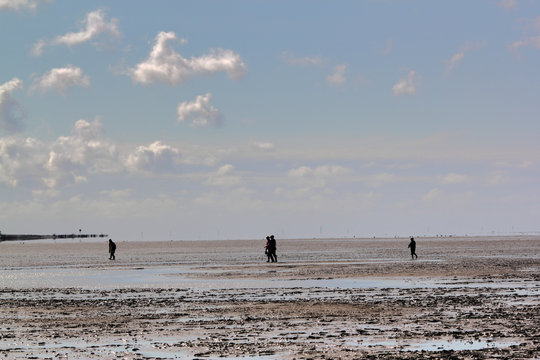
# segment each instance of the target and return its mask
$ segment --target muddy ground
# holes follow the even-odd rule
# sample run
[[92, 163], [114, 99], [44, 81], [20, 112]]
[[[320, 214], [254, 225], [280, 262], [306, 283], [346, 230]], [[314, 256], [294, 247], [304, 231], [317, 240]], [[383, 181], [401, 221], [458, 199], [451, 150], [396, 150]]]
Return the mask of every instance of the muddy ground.
[[[419, 260], [401, 259], [400, 255], [379, 260], [377, 243], [372, 241], [359, 247], [371, 251], [369, 256], [339, 260], [341, 251], [318, 251], [317, 246], [328, 248], [328, 243], [311, 245], [309, 252], [323, 258], [318, 262], [307, 256], [282, 254], [277, 264], [254, 261], [191, 261], [188, 265], [192, 273], [166, 274], [169, 287], [121, 286], [91, 288], [83, 286], [0, 287], [0, 358], [11, 359], [215, 359], [220, 358], [283, 359], [540, 359], [540, 238], [512, 239], [513, 244], [510, 248], [507, 241], [488, 239], [460, 240], [468, 249], [455, 251], [457, 242], [444, 243], [437, 239], [419, 242]], [[168, 250], [166, 260], [139, 262], [132, 268], [139, 250], [131, 250], [131, 262], [116, 263], [103, 271], [125, 268], [141, 271], [150, 268], [168, 268], [174, 256]], [[15, 268], [12, 263], [3, 267], [4, 274], [32, 269], [38, 272], [44, 267], [55, 266], [27, 259]], [[109, 263], [95, 263], [87, 259], [82, 266], [64, 260], [59, 269], [81, 266], [81, 272], [89, 267], [101, 269]], [[238, 281], [235, 287], [206, 286], [208, 279], [218, 281], [231, 280]], [[193, 286], [175, 287], [175, 279], [188, 276], [193, 280]], [[296, 244], [291, 241], [280, 249], [305, 248], [305, 242]], [[10, 244], [3, 256], [19, 252], [15, 244]], [[265, 286], [242, 286], [247, 279], [258, 281]], [[335, 242], [335, 247], [347, 246], [344, 252], [349, 253], [353, 243]], [[382, 252], [386, 255], [398, 242], [384, 244]], [[191, 259], [185, 243], [181, 253]], [[298, 280], [298, 287], [285, 282]], [[62, 249], [70, 249], [70, 244], [61, 244]], [[124, 245], [124, 256], [130, 253]]]

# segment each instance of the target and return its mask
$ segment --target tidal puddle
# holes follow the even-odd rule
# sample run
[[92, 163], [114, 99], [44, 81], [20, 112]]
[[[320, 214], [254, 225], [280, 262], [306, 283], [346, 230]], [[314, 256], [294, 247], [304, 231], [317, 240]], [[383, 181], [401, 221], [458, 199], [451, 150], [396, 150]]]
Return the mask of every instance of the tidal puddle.
[[482, 339], [478, 340], [431, 340], [419, 342], [391, 341], [365, 341], [357, 343], [358, 346], [366, 347], [385, 347], [398, 348], [407, 351], [430, 351], [428, 352], [444, 351], [480, 350], [490, 348], [504, 348], [517, 345], [519, 344], [515, 342], [495, 341], [489, 339]]
[[[196, 358], [195, 354], [191, 351], [182, 348], [181, 343], [170, 341], [159, 341], [135, 340], [135, 342], [117, 341], [108, 341], [104, 340], [97, 342], [74, 341], [54, 342], [45, 342], [34, 344], [9, 344], [5, 349], [0, 351], [6, 351], [15, 356], [18, 354], [22, 355], [26, 358], [44, 358], [95, 359], [109, 358], [136, 359], [177, 359]], [[227, 357], [221, 356], [217, 357], [203, 356], [206, 359], [240, 360], [238, 359], [251, 360], [265, 360], [280, 359], [278, 355], [250, 355], [239, 357]]]
[[390, 278], [365, 277], [351, 278], [299, 279], [287, 279], [282, 277], [257, 279], [256, 278], [234, 277], [221, 278], [219, 271], [212, 270], [212, 277], [198, 277], [204, 270], [191, 268], [185, 265], [175, 265], [173, 266], [77, 268], [71, 267], [9, 268], [4, 268], [0, 273], [0, 286], [4, 288], [20, 289], [59, 288], [99, 289], [105, 290], [127, 288], [143, 288], [147, 289], [166, 288], [211, 290], [216, 289], [243, 289], [247, 288], [260, 289], [281, 288], [285, 289], [296, 288], [362, 289], [373, 288], [411, 289], [424, 288], [476, 288], [505, 289], [518, 291], [525, 295], [539, 291], [538, 282], [525, 282], [521, 279], [508, 279], [495, 281], [487, 279], [458, 279], [408, 277]]

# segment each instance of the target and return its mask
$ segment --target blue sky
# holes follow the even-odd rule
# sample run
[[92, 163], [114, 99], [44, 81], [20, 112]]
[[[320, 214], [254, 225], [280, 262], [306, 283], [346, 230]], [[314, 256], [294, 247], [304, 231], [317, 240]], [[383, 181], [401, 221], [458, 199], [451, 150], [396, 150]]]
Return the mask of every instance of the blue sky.
[[481, 234], [540, 231], [536, 218], [540, 210], [539, 181], [540, 87], [540, 3], [526, 0], [455, 2], [411, 1], [145, 1], [83, 2], [24, 0], [0, 0], [0, 230], [6, 232], [61, 233], [82, 229], [89, 232], [105, 232], [120, 240], [157, 239], [261, 238], [270, 233], [280, 237], [389, 236], [452, 234]]

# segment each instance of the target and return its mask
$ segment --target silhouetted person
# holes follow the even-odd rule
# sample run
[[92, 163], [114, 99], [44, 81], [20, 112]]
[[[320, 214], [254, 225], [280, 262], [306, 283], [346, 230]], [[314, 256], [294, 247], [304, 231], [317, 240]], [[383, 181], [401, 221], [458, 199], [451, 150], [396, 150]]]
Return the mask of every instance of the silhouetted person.
[[409, 242], [408, 248], [410, 248], [411, 255], [412, 259], [418, 258], [417, 254], [416, 253], [416, 243], [413, 237], [410, 238], [410, 244]]
[[265, 255], [267, 255], [267, 262], [270, 262], [271, 258], [270, 251], [269, 252], [270, 246], [270, 236], [267, 236], [266, 238], [265, 251]]
[[116, 244], [111, 240], [113, 239], [109, 239], [109, 253], [110, 255], [109, 260], [115, 260], [115, 258]]
[[276, 240], [274, 239], [274, 235], [271, 235], [270, 238], [269, 242], [268, 251], [271, 262], [277, 262], [276, 248], [277, 248], [276, 244]]

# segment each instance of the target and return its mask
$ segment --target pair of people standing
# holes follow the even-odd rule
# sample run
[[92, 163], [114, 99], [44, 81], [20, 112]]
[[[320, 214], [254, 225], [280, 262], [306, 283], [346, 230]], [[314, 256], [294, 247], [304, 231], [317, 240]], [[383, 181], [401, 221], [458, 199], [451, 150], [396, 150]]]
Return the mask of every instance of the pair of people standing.
[[277, 250], [276, 241], [273, 234], [271, 235], [266, 237], [265, 253], [267, 256], [267, 262], [277, 262], [276, 248]]

